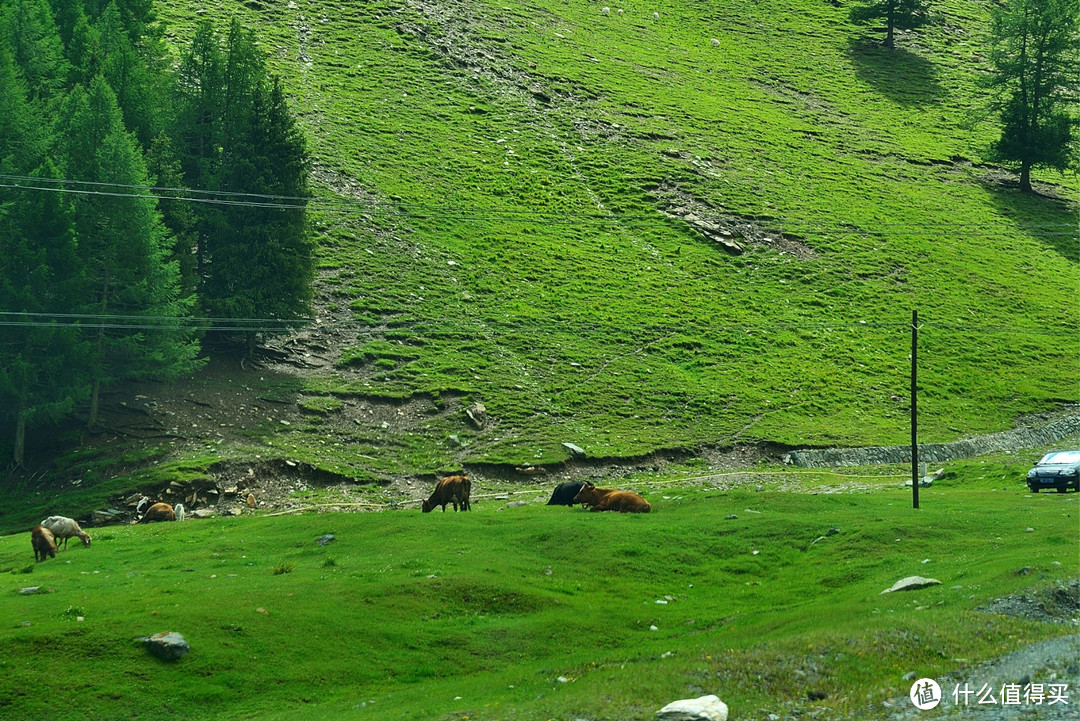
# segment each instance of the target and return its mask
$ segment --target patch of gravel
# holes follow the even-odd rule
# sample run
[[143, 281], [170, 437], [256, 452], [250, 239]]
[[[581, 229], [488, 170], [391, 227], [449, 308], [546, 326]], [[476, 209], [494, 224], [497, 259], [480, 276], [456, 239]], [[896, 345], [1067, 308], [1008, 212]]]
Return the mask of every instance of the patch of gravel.
[[[943, 699], [938, 708], [928, 711], [920, 711], [906, 698], [892, 700], [892, 704], [900, 709], [885, 718], [897, 721], [947, 718], [959, 721], [1063, 721], [1080, 719], [1080, 635], [1074, 634], [1037, 643], [968, 669], [958, 671], [936, 680], [941, 687]], [[1067, 703], [1048, 703], [1048, 698], [1040, 705], [1025, 703], [1021, 694], [1019, 706], [1000, 704], [1002, 687], [1012, 683], [1024, 688], [1028, 683], [1043, 684], [1045, 690], [1051, 684], [1064, 684], [1068, 687], [1062, 696]], [[978, 695], [984, 685], [990, 688], [996, 704], [978, 703]], [[953, 693], [956, 688], [974, 691], [965, 705], [961, 694], [958, 704], [954, 702]]]
[[[936, 680], [941, 687], [942, 701], [938, 708], [928, 711], [919, 711], [908, 698], [893, 699], [885, 704], [895, 710], [884, 716], [893, 721], [946, 718], [962, 721], [1063, 721], [1080, 719], [1080, 580], [1069, 580], [1039, 590], [993, 600], [978, 610], [1070, 626], [1075, 630], [1071, 634], [1037, 643], [969, 668], [958, 670]], [[1042, 704], [1025, 701], [1022, 689], [1029, 684], [1042, 685], [1046, 695]], [[1008, 685], [1019, 687], [1018, 704], [1001, 704], [1003, 689]], [[1053, 695], [1065, 700], [1051, 703], [1050, 684], [1065, 685], [1065, 692]], [[972, 692], [964, 704], [964, 690]], [[981, 693], [985, 686], [988, 690], [988, 696]], [[991, 697], [998, 703], [989, 703]], [[978, 703], [981, 696], [986, 702]]]

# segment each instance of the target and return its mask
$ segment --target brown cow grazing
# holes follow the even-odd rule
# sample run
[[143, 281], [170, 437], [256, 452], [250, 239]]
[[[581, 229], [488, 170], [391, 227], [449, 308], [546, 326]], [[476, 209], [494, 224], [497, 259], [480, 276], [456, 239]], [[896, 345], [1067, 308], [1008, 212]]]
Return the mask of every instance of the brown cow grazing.
[[34, 551], [36, 562], [44, 561], [48, 558], [55, 558], [57, 550], [54, 537], [50, 530], [39, 525], [32, 529], [32, 544]]
[[613, 511], [627, 513], [649, 513], [652, 507], [643, 497], [636, 493], [622, 490], [598, 488], [587, 481], [574, 498], [574, 503], [580, 503], [587, 506], [591, 506], [590, 511], [594, 512], [607, 511]]
[[164, 503], [155, 503], [148, 508], [146, 512], [138, 522], [141, 523], [171, 521], [175, 521], [175, 512], [171, 505]]
[[455, 511], [461, 510], [466, 511], [471, 509], [470, 500], [471, 482], [467, 476], [448, 476], [439, 481], [431, 497], [424, 501], [422, 505], [422, 512], [427, 513], [437, 506], [441, 506], [444, 513], [448, 503], [452, 503]]

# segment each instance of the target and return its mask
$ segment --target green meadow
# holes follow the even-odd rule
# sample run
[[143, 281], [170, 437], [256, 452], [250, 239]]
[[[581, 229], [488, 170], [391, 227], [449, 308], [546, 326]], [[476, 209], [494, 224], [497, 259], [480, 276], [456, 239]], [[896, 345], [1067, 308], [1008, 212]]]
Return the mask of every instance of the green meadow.
[[[654, 509], [649, 515], [598, 514], [535, 503], [510, 508], [504, 500], [478, 500], [474, 512], [422, 514], [418, 511], [238, 518], [94, 529], [91, 547], [71, 545], [53, 560], [32, 564], [27, 534], [0, 537], [0, 668], [6, 680], [0, 692], [0, 715], [6, 718], [185, 719], [647, 719], [672, 699], [717, 693], [736, 719], [812, 710], [827, 718], [871, 718], [884, 713], [882, 702], [908, 695], [907, 673], [933, 677], [1070, 630], [1060, 625], [978, 611], [995, 598], [1047, 588], [1078, 576], [1076, 494], [1026, 494], [1016, 479], [1017, 465], [1005, 460], [959, 463], [912, 508], [910, 491], [888, 476], [835, 492], [820, 492], [836, 475], [799, 474], [788, 493], [673, 481], [645, 492]], [[179, 662], [158, 661], [136, 639], [162, 631], [180, 631], [193, 649]], [[941, 586], [882, 595], [897, 579], [912, 575], [934, 577]], [[322, 547], [315, 539], [330, 532], [336, 540]], [[16, 591], [40, 585], [37, 595]]]
[[[335, 333], [334, 368], [299, 380], [295, 391], [330, 398], [483, 401], [499, 430], [474, 433], [459, 414], [431, 420], [414, 439], [361, 427], [338, 438], [376, 460], [357, 462], [318, 448], [311, 433], [264, 433], [258, 441], [306, 450], [314, 462], [344, 466], [353, 474], [478, 463], [556, 463], [567, 459], [566, 440], [601, 458], [635, 457], [661, 449], [765, 441], [795, 446], [906, 443], [911, 313], [920, 311], [920, 438], [934, 443], [1011, 427], [1017, 416], [1077, 401], [1080, 384], [1077, 176], [1039, 174], [1041, 196], [1020, 195], [1004, 170], [981, 160], [997, 129], [985, 111], [987, 3], [935, 2], [936, 21], [920, 33], [901, 34], [895, 52], [879, 47], [877, 34], [847, 22], [848, 4], [793, 0], [771, 3], [631, 2], [602, 15], [599, 3], [552, 0], [506, 4], [483, 2], [209, 2], [196, 5], [171, 0], [158, 10], [177, 49], [190, 37], [196, 19], [239, 17], [254, 28], [308, 135], [320, 193], [310, 210], [321, 253], [317, 330]], [[688, 213], [728, 228], [746, 252], [733, 256], [686, 221]], [[465, 450], [446, 442], [459, 433]]]

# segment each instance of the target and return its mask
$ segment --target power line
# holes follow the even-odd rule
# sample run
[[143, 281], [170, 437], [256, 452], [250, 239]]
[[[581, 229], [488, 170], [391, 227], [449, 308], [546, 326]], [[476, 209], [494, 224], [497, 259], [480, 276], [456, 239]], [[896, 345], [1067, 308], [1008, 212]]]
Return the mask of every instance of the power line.
[[[422, 320], [391, 322], [376, 326], [360, 322], [325, 322], [310, 318], [287, 319], [223, 318], [16, 312], [0, 312], [0, 327], [49, 328], [75, 327], [89, 329], [239, 332], [266, 332], [279, 333], [303, 326], [338, 332], [353, 332], [364, 335], [471, 335], [484, 332], [499, 332], [511, 334], [612, 334], [635, 333], [692, 336], [697, 333], [715, 334], [756, 332], [827, 331], [869, 329], [908, 331], [911, 323], [904, 321], [856, 321], [805, 323], [651, 324], [605, 324], [593, 322], [569, 323], [538, 322], [526, 319], [506, 321], [480, 320], [458, 322]], [[961, 333], [1003, 333], [1056, 336], [1062, 331], [1057, 328], [1032, 328], [923, 322], [919, 328], [938, 329]]]
[[[616, 212], [556, 211], [505, 208], [501, 209], [466, 208], [361, 198], [333, 198], [275, 195], [228, 191], [214, 191], [158, 186], [145, 186], [0, 174], [0, 188], [90, 196], [176, 201], [235, 207], [248, 207], [281, 210], [307, 210], [329, 212], [381, 212], [411, 219], [446, 221], [493, 221], [530, 223], [591, 224], [632, 223], [665, 224], [681, 219], [658, 212], [645, 214], [620, 214]], [[767, 217], [745, 218], [717, 213], [702, 219], [722, 222], [736, 226], [757, 226], [767, 232], [804, 235], [814, 233], [830, 235], [907, 236], [947, 231], [950, 236], [1005, 236], [1009, 230], [1029, 233], [1043, 237], [1078, 236], [1077, 224], [1072, 222], [1023, 223], [1004, 227], [1000, 224], [958, 224], [952, 221], [876, 223], [874, 231], [844, 223], [823, 223], [811, 221], [786, 221]], [[38, 183], [47, 183], [58, 187], [44, 187]]]

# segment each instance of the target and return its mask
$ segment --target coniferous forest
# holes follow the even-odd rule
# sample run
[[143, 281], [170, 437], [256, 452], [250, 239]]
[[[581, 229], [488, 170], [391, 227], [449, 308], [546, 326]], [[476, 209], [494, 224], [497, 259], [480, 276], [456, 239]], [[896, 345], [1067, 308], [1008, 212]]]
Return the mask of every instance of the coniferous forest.
[[[306, 227], [308, 156], [304, 136], [292, 118], [279, 79], [269, 72], [253, 33], [235, 21], [224, 29], [205, 21], [177, 59], [167, 50], [150, 0], [3, 0], [0, 4], [0, 201], [0, 320], [5, 326], [0, 352], [0, 424], [14, 428], [14, 462], [23, 460], [26, 429], [79, 413], [91, 428], [97, 423], [100, 390], [130, 379], [177, 377], [199, 366], [200, 342], [217, 319], [266, 318], [284, 328], [307, 312], [313, 271], [312, 246]], [[242, 337], [251, 347], [256, 333], [240, 328]]]

